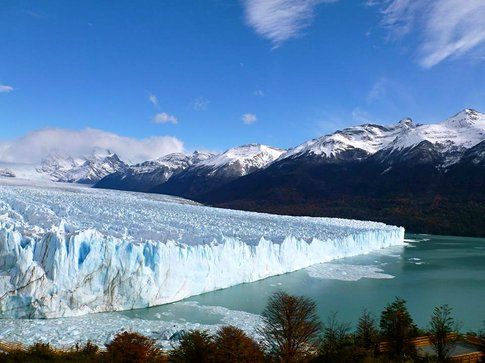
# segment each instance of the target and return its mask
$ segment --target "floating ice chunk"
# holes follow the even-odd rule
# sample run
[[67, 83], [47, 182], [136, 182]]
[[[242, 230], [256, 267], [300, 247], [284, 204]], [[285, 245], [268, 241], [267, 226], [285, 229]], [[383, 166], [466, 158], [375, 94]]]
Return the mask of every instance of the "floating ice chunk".
[[380, 279], [390, 279], [395, 277], [391, 275], [384, 273], [382, 269], [372, 265], [360, 265], [342, 264], [322, 263], [307, 268], [306, 270], [309, 276], [313, 278], [324, 279], [334, 279], [348, 281], [357, 281], [363, 278]]

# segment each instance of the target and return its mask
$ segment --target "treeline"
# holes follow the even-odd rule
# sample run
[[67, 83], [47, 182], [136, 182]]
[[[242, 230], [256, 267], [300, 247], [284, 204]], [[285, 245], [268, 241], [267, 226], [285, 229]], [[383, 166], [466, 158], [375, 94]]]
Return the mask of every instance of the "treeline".
[[[447, 362], [454, 347], [459, 338], [458, 325], [452, 315], [452, 309], [446, 305], [435, 307], [426, 331], [419, 329], [414, 322], [403, 299], [397, 298], [385, 307], [378, 319], [367, 311], [363, 312], [353, 331], [350, 324], [339, 321], [336, 314], [331, 315], [325, 322], [321, 322], [317, 315], [315, 302], [309, 298], [278, 292], [270, 297], [262, 315], [263, 324], [258, 329], [259, 340], [253, 339], [240, 329], [232, 326], [221, 327], [213, 336], [206, 331], [194, 330], [182, 334], [176, 347], [169, 351], [165, 351], [156, 346], [154, 341], [138, 333], [126, 332], [120, 333], [102, 349], [89, 342], [84, 346], [77, 346], [69, 350], [57, 350], [46, 344], [39, 343], [27, 349], [18, 349], [0, 353], [0, 362], [72, 362], [137, 363], [152, 362], [195, 363], [221, 363], [324, 362]], [[413, 338], [423, 335], [428, 335], [435, 354], [424, 356], [418, 354]], [[475, 335], [483, 341], [485, 337], [483, 333]]]

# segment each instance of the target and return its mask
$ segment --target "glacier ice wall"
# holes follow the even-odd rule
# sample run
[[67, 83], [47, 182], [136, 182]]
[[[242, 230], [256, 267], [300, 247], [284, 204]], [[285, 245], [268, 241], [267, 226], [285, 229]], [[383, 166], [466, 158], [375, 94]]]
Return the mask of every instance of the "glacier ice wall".
[[20, 185], [0, 180], [0, 317], [50, 317], [73, 316], [96, 312], [122, 310], [152, 306], [176, 301], [194, 295], [297, 270], [315, 264], [404, 243], [404, 229], [379, 223], [327, 218], [292, 217], [219, 209], [196, 205], [188, 201], [165, 196], [91, 189], [72, 186], [40, 186]]

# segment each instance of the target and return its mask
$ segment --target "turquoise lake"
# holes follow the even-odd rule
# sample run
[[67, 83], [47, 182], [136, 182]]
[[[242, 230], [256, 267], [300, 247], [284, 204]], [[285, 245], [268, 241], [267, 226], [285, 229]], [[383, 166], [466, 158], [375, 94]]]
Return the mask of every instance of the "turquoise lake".
[[[268, 297], [277, 290], [283, 290], [291, 294], [304, 295], [312, 298], [317, 302], [320, 316], [324, 322], [332, 312], [337, 312], [340, 321], [355, 323], [364, 308], [378, 315], [383, 308], [397, 296], [404, 298], [415, 321], [422, 327], [426, 327], [433, 309], [436, 305], [447, 304], [452, 307], [455, 317], [461, 324], [463, 331], [485, 329], [485, 239], [426, 235], [406, 235], [407, 246], [391, 248], [361, 256], [345, 259], [299, 271], [204, 294], [187, 299], [182, 302], [156, 307], [123, 312], [125, 316], [144, 319], [155, 319], [180, 320], [205, 324], [220, 323], [217, 314], [208, 314], [203, 310], [194, 308], [184, 302], [191, 301], [206, 306], [220, 306], [230, 309], [257, 314], [261, 313]], [[311, 276], [316, 274], [321, 276], [316, 278]]]
[[292, 294], [309, 296], [317, 302], [319, 316], [323, 322], [336, 311], [339, 320], [354, 325], [365, 307], [378, 317], [383, 308], [397, 296], [404, 298], [415, 321], [421, 328], [426, 328], [433, 309], [436, 305], [447, 304], [453, 308], [454, 317], [461, 325], [461, 332], [485, 330], [485, 239], [420, 235], [406, 235], [406, 245], [379, 250], [365, 255], [313, 266], [306, 269], [189, 298], [179, 302], [156, 307], [120, 312], [94, 314], [77, 317], [50, 319], [0, 319], [0, 340], [30, 344], [40, 341], [67, 347], [90, 340], [100, 346], [112, 340], [115, 334], [121, 331], [137, 331], [156, 340], [162, 346], [170, 348], [173, 337], [183, 330], [204, 329], [214, 332], [222, 325], [235, 325], [256, 336], [260, 321], [260, 315], [269, 296], [275, 291], [282, 290]]

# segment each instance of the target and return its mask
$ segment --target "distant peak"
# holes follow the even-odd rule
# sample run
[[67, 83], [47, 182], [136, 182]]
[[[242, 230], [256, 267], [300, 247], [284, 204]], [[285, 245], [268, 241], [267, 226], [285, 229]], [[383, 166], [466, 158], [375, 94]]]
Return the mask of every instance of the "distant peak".
[[468, 108], [464, 109], [462, 112], [467, 114], [470, 115], [477, 115], [479, 112], [476, 110]]
[[464, 109], [452, 117], [452, 119], [455, 118], [459, 118], [468, 117], [475, 118], [479, 116], [480, 112], [477, 111], [477, 110], [469, 108], [466, 108]]
[[450, 118], [443, 122], [443, 124], [456, 127], [468, 127], [474, 125], [479, 119], [483, 118], [484, 115], [474, 109], [466, 108]]
[[411, 118], [407, 117], [405, 118], [401, 120], [400, 120], [398, 124], [401, 125], [412, 127], [416, 125], [415, 124], [413, 120]]

